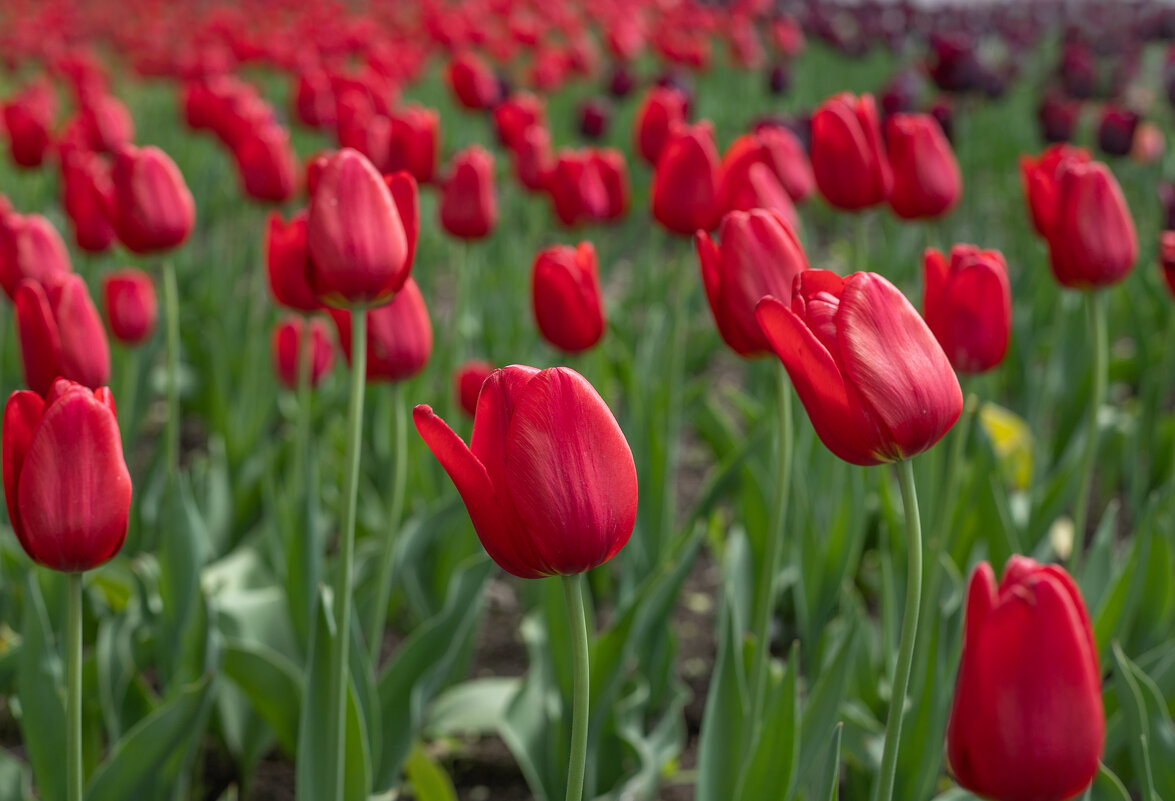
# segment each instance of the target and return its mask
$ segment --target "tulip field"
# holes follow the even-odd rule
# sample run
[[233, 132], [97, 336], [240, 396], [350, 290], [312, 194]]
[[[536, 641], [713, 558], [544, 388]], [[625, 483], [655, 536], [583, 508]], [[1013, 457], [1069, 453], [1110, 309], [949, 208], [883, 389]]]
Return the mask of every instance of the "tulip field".
[[943, 2], [780, 0], [307, 0], [0, 0], [0, 461], [8, 521], [0, 532], [0, 801], [1175, 801], [1175, 7], [1153, 0]]

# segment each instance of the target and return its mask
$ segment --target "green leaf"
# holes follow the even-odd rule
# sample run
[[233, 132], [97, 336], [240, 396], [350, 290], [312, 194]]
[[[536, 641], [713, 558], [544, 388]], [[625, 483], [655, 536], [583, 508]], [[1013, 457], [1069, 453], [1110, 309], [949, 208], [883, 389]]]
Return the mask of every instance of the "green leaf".
[[159, 525], [162, 533], [159, 555], [160, 570], [159, 583], [161, 611], [155, 639], [159, 664], [168, 688], [193, 681], [203, 673], [203, 665], [183, 663], [185, 652], [185, 638], [198, 601], [200, 571], [207, 546], [203, 523], [192, 499], [187, 479], [181, 475], [175, 480], [168, 480], [161, 505]]
[[21, 737], [27, 750], [39, 796], [44, 801], [62, 801], [66, 798], [65, 774], [62, 768], [66, 726], [63, 693], [63, 670], [60, 658], [53, 644], [53, 637], [40, 589], [36, 579], [38, 568], [31, 568], [27, 574], [22, 625], [24, 640], [21, 648], [16, 680], [16, 692], [21, 708], [20, 723]]
[[797, 676], [799, 669], [799, 641], [793, 644], [783, 678], [774, 687], [747, 765], [739, 784], [735, 799], [751, 801], [769, 796], [784, 801], [790, 801], [796, 789], [799, 755], [800, 704], [797, 695]]
[[1147, 791], [1144, 797], [1149, 801], [1159, 801], [1154, 786], [1149, 749], [1148, 734], [1150, 729], [1144, 698], [1135, 674], [1135, 668], [1116, 642], [1111, 646], [1116, 665], [1114, 677], [1122, 709], [1127, 722], [1128, 729], [1133, 736], [1128, 738], [1131, 744], [1130, 751], [1135, 772], [1140, 778]]
[[237, 640], [228, 642], [225, 652], [224, 673], [244, 692], [255, 709], [272, 729], [281, 747], [291, 756], [296, 752], [298, 732], [298, 711], [301, 707], [303, 691], [301, 677], [296, 666], [280, 653], [260, 643]]
[[838, 801], [839, 796], [840, 758], [841, 743], [843, 728], [843, 723], [837, 723], [833, 732], [831, 745], [822, 775], [820, 789], [815, 797], [819, 801]]
[[[855, 659], [856, 628], [852, 621], [847, 621], [848, 628], [840, 633], [832, 652], [816, 672], [817, 678], [804, 704], [801, 722], [801, 739], [800, 764], [802, 768], [814, 764], [820, 745], [834, 726], [839, 726], [839, 710], [844, 697], [848, 677]], [[829, 635], [835, 635], [836, 631], [830, 630]]]
[[429, 756], [420, 743], [416, 742], [413, 746], [409, 757], [405, 764], [405, 772], [417, 801], [457, 801], [457, 793], [450, 778], [441, 765]]
[[518, 692], [522, 680], [516, 677], [489, 677], [470, 680], [454, 686], [438, 696], [431, 706], [425, 731], [430, 739], [453, 736], [484, 736], [495, 732], [511, 698]]
[[7, 749], [0, 749], [0, 797], [12, 801], [32, 801], [32, 785], [31, 776], [27, 765], [19, 759], [11, 754]]
[[125, 801], [130, 798], [152, 797], [150, 788], [157, 786], [159, 769], [173, 756], [186, 750], [190, 743], [203, 736], [203, 728], [199, 723], [209, 691], [211, 676], [207, 676], [180, 689], [178, 693], [130, 730], [116, 745], [111, 755], [92, 776], [86, 791], [86, 801]]
[[1131, 796], [1119, 778], [1103, 763], [1099, 763], [1099, 770], [1090, 789], [1089, 801], [1132, 801]]

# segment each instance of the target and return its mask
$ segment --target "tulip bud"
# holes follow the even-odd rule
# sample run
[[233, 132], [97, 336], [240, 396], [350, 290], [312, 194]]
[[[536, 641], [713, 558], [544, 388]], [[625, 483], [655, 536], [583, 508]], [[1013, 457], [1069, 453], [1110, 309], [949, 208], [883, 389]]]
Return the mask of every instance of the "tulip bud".
[[505, 570], [523, 579], [582, 573], [610, 560], [627, 543], [635, 523], [637, 504], [637, 477], [631, 450], [610, 410], [589, 382], [570, 368], [558, 367], [541, 371], [516, 365], [493, 371], [481, 388], [469, 447], [427, 405], [416, 406], [413, 417], [418, 431], [451, 478], [466, 505], [479, 538], [489, 555]]
[[149, 340], [156, 327], [158, 316], [157, 296], [151, 276], [145, 272], [132, 267], [106, 274], [103, 280], [103, 298], [108, 326], [115, 339], [124, 344], [134, 345]]
[[291, 145], [288, 131], [280, 125], [272, 122], [242, 138], [235, 147], [234, 154], [243, 191], [249, 197], [257, 200], [281, 203], [289, 199], [295, 191], [298, 175], [297, 157]]
[[[410, 277], [391, 302], [368, 311], [366, 320], [367, 346], [366, 381], [371, 382], [394, 382], [410, 378], [422, 370], [430, 358], [433, 344], [433, 334], [426, 304], [415, 280]], [[341, 346], [349, 365], [352, 357], [352, 322], [347, 310], [328, 309], [335, 324]]]
[[636, 86], [636, 81], [627, 67], [618, 64], [613, 70], [608, 80], [608, 91], [613, 97], [622, 98], [627, 96]]
[[889, 203], [895, 214], [902, 219], [933, 218], [945, 213], [954, 206], [962, 192], [962, 178], [954, 153], [939, 124], [927, 114], [896, 114], [887, 121], [887, 152], [893, 173], [893, 183]]
[[135, 135], [134, 120], [125, 104], [115, 96], [105, 94], [85, 98], [80, 111], [80, 118], [90, 147], [97, 152], [114, 153], [120, 148], [133, 142]]
[[1089, 152], [1082, 148], [1077, 148], [1060, 143], [1047, 148], [1039, 157], [1022, 156], [1019, 161], [1023, 188], [1035, 230], [1039, 236], [1047, 238], [1055, 220], [1057, 199], [1057, 176], [1062, 163], [1069, 162], [1085, 163], [1091, 159]]
[[329, 79], [320, 69], [303, 70], [297, 74], [295, 88], [293, 93], [295, 117], [302, 123], [313, 128], [329, 127], [335, 120], [335, 99]]
[[532, 294], [535, 317], [540, 332], [549, 343], [568, 353], [577, 353], [590, 349], [602, 338], [606, 325], [595, 249], [589, 241], [583, 241], [575, 248], [559, 245], [540, 251], [534, 262], [532, 276]]
[[719, 161], [710, 123], [705, 122], [681, 128], [668, 144], [664, 147], [658, 160], [651, 191], [652, 212], [655, 219], [669, 231], [689, 236], [698, 230], [710, 230], [716, 225], [722, 210], [719, 205]]
[[1080, 115], [1081, 107], [1080, 103], [1055, 94], [1049, 94], [1043, 98], [1038, 110], [1038, 119], [1043, 137], [1047, 142], [1054, 143], [1069, 142], [1072, 138], [1074, 129]]
[[519, 183], [527, 190], [533, 192], [545, 191], [554, 163], [550, 135], [544, 126], [532, 126], [524, 132], [519, 148], [512, 152], [514, 171]]
[[787, 65], [782, 63], [778, 63], [771, 66], [768, 73], [768, 90], [771, 95], [780, 96], [786, 95], [791, 85], [791, 72]]
[[1050, 265], [1058, 282], [1067, 287], [1085, 289], [1112, 285], [1124, 279], [1133, 267], [1138, 255], [1137, 235], [1131, 214], [1117, 181], [1105, 165], [1097, 162], [1081, 163], [1074, 161], [1062, 161], [1057, 171], [1055, 216], [1048, 234]]
[[606, 99], [600, 98], [593, 98], [581, 104], [579, 116], [580, 120], [579, 128], [582, 135], [589, 139], [595, 140], [603, 137], [607, 130], [611, 115], [611, 108]]
[[962, 410], [962, 394], [957, 377], [930, 329], [905, 297], [881, 275], [861, 272], [842, 278], [827, 270], [804, 270], [796, 279], [791, 309], [772, 296], [759, 300], [755, 315], [768, 342], [783, 363], [821, 441], [838, 457], [853, 464], [868, 465], [907, 459], [932, 447], [954, 425]]
[[9, 298], [14, 299], [19, 284], [26, 278], [39, 283], [47, 283], [55, 278], [72, 272], [68, 251], [59, 234], [48, 219], [38, 214], [24, 215], [9, 213], [0, 218], [0, 284]]
[[564, 151], [559, 156], [547, 182], [547, 187], [557, 216], [563, 225], [571, 227], [584, 222], [605, 219], [609, 210], [608, 194], [599, 165], [584, 152]]
[[355, 305], [376, 306], [386, 302], [404, 285], [411, 269], [408, 240], [400, 211], [384, 180], [369, 161], [357, 151], [345, 148], [330, 158], [318, 179], [308, 212], [307, 243], [310, 256], [309, 285], [322, 301], [335, 306]]
[[719, 245], [707, 233], [700, 231], [694, 236], [704, 286], [711, 311], [723, 341], [742, 357], [755, 357], [771, 353], [771, 348], [755, 317], [756, 304], [764, 297], [769, 295], [789, 304], [795, 277], [809, 267], [806, 256], [793, 230], [778, 214], [762, 210], [730, 212], [722, 219]]
[[91, 153], [77, 153], [62, 162], [63, 205], [73, 227], [75, 240], [81, 249], [93, 253], [103, 252], [109, 248], [115, 237], [113, 218], [115, 211], [114, 193], [109, 169], [99, 157]]
[[842, 210], [855, 211], [886, 201], [891, 189], [892, 174], [886, 155], [883, 151], [876, 107], [871, 95], [866, 94], [858, 98], [848, 93], [841, 93], [825, 101], [813, 115], [811, 123], [811, 160], [815, 182], [821, 193], [830, 204]]
[[387, 172], [406, 170], [420, 183], [430, 183], [434, 178], [439, 147], [439, 116], [435, 110], [416, 106], [410, 106], [391, 116], [392, 135]]
[[316, 388], [330, 372], [334, 361], [334, 352], [325, 321], [318, 317], [306, 318], [296, 315], [289, 315], [274, 327], [271, 343], [272, 356], [275, 373], [285, 387], [292, 390], [298, 387], [300, 371], [303, 367], [303, 341], [308, 332], [311, 351], [309, 355], [310, 367], [309, 385]]
[[1088, 612], [1076, 584], [1060, 565], [1043, 566], [1026, 557], [1015, 555], [1008, 561], [998, 588], [991, 565], [983, 562], [974, 571], [968, 590], [962, 651], [947, 735], [947, 756], [951, 771], [961, 786], [980, 797], [1006, 801], [1057, 801], [1079, 797], [1096, 775], [1104, 743], [1105, 725], [1099, 665]]
[[21, 282], [15, 296], [16, 316], [25, 380], [30, 389], [43, 396], [47, 395], [56, 378], [62, 377], [94, 389], [108, 383], [110, 372], [109, 347], [102, 323], [84, 282], [79, 276], [70, 273], [54, 277], [44, 284], [28, 279]]
[[139, 254], [171, 249], [185, 241], [194, 226], [195, 210], [193, 198], [178, 168], [162, 150], [152, 146], [137, 148], [128, 145], [118, 150], [115, 157], [112, 175], [115, 197], [115, 226], [120, 240], [131, 251]]
[[648, 164], [656, 167], [662, 150], [672, 137], [674, 129], [686, 123], [687, 113], [687, 99], [685, 94], [676, 88], [653, 87], [646, 96], [635, 118], [635, 137], [637, 150]]
[[1109, 106], [1104, 110], [1098, 126], [1098, 146], [1103, 153], [1115, 156], [1123, 156], [1129, 154], [1132, 148], [1140, 119], [1137, 113], [1128, 109]]
[[495, 132], [499, 142], [509, 150], [514, 150], [519, 147], [526, 129], [533, 125], [546, 126], [546, 113], [544, 103], [535, 95], [529, 92], [518, 92], [499, 103], [494, 109], [492, 115]]
[[457, 55], [449, 64], [447, 75], [448, 82], [455, 97], [464, 108], [472, 110], [481, 110], [490, 108], [497, 102], [499, 95], [499, 88], [497, 80], [493, 73], [483, 60], [474, 53], [468, 52]]
[[41, 166], [50, 146], [53, 111], [52, 96], [31, 88], [9, 103], [3, 105], [4, 128], [8, 132], [11, 159], [16, 166], [29, 168]]
[[479, 360], [470, 360], [461, 365], [454, 374], [454, 389], [461, 408], [471, 419], [475, 414], [478, 398], [483, 384], [494, 369], [490, 363]]
[[131, 479], [124, 459], [113, 397], [106, 386], [94, 392], [72, 382], [57, 378], [44, 400], [36, 392], [15, 391], [6, 404], [3, 421], [3, 481], [10, 523], [23, 549], [35, 562], [60, 572], [79, 572], [97, 567], [115, 556], [125, 541], [131, 498]]
[[607, 200], [605, 213], [601, 219], [607, 221], [621, 219], [628, 211], [630, 192], [627, 165], [623, 153], [616, 148], [588, 149], [588, 161], [598, 169], [604, 187]]
[[450, 174], [443, 185], [439, 211], [442, 227], [453, 236], [464, 239], [478, 239], [488, 236], [496, 225], [498, 214], [494, 183], [494, 157], [482, 147], [473, 145], [455, 155]]
[[1001, 253], [993, 250], [983, 251], [972, 245], [956, 245], [951, 248], [949, 259], [937, 250], [927, 248], [924, 258], [924, 285], [923, 316], [954, 368], [961, 373], [981, 373], [998, 366], [1007, 351], [1011, 325], [1011, 296], [1006, 264]]
[[267, 232], [265, 246], [268, 278], [272, 296], [277, 304], [296, 311], [309, 312], [315, 311], [321, 307], [321, 302], [308, 284], [309, 256], [307, 241], [307, 212], [303, 210], [295, 214], [287, 224], [278, 212], [271, 212], [267, 221]]

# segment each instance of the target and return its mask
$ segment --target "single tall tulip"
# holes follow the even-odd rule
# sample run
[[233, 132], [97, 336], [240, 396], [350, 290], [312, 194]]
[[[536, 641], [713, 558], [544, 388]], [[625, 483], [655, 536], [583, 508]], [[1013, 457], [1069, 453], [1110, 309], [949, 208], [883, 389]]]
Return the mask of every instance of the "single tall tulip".
[[44, 284], [26, 278], [18, 287], [15, 300], [17, 321], [24, 374], [29, 388], [44, 397], [48, 394], [56, 378], [61, 377], [96, 389], [108, 382], [110, 373], [110, 355], [106, 335], [98, 312], [81, 277], [71, 273], [51, 279]]
[[[366, 382], [392, 382], [405, 380], [419, 373], [427, 363], [432, 353], [433, 334], [426, 304], [415, 280], [410, 277], [391, 302], [369, 311], [366, 318], [367, 345]], [[352, 357], [352, 323], [349, 311], [330, 309], [330, 313], [335, 324], [341, 347], [350, 365]]]
[[713, 139], [712, 127], [707, 121], [696, 125], [682, 127], [664, 147], [658, 160], [651, 191], [652, 212], [655, 219], [670, 232], [691, 236], [697, 230], [710, 230], [716, 225], [722, 210], [719, 205], [719, 158]]
[[496, 225], [498, 213], [494, 182], [494, 160], [490, 153], [478, 145], [474, 145], [458, 153], [454, 158], [450, 174], [443, 184], [439, 212], [442, 226], [450, 235], [464, 239], [478, 239], [488, 236]]
[[154, 284], [150, 274], [132, 267], [107, 274], [103, 279], [103, 298], [108, 326], [115, 339], [127, 345], [135, 345], [150, 339], [154, 332], [158, 317], [158, 305]]
[[272, 334], [271, 345], [272, 356], [275, 373], [285, 387], [292, 390], [297, 388], [304, 337], [309, 336], [308, 346], [311, 347], [309, 385], [315, 388], [329, 374], [334, 362], [334, 351], [325, 321], [319, 317], [307, 318], [297, 315], [290, 315], [276, 325]]
[[3, 419], [3, 481], [10, 522], [23, 549], [37, 563], [62, 572], [79, 572], [97, 567], [115, 556], [125, 541], [131, 495], [131, 480], [124, 459], [113, 397], [106, 386], [94, 391], [62, 378], [52, 382], [44, 398], [36, 392], [18, 391], [9, 396]]
[[540, 332], [546, 340], [556, 347], [568, 353], [582, 352], [594, 346], [603, 336], [606, 324], [595, 249], [591, 242], [584, 241], [574, 248], [562, 244], [542, 250], [536, 257], [532, 273], [532, 295], [535, 318]]
[[811, 162], [816, 185], [829, 204], [842, 210], [855, 211], [885, 202], [891, 190], [893, 174], [883, 148], [876, 106], [871, 95], [865, 94], [858, 98], [849, 93], [842, 93], [825, 100], [813, 115], [811, 123]]
[[704, 286], [711, 311], [723, 341], [742, 357], [755, 357], [771, 353], [771, 348], [755, 316], [756, 305], [763, 297], [772, 296], [789, 304], [796, 275], [809, 268], [806, 256], [793, 230], [777, 213], [761, 210], [731, 212], [724, 216], [719, 230], [720, 244], [716, 244], [707, 232], [698, 231], [695, 240]]
[[1070, 575], [1057, 565], [1043, 566], [1024, 556], [1012, 556], [997, 587], [991, 564], [981, 563], [974, 572], [968, 590], [962, 654], [947, 733], [947, 755], [951, 771], [962, 786], [977, 795], [997, 801], [1061, 801], [1079, 796], [1096, 776], [1103, 746], [1105, 727], [1098, 656], [1085, 603]]
[[853, 464], [869, 465], [909, 458], [930, 448], [948, 431], [962, 413], [962, 392], [951, 365], [929, 328], [908, 300], [881, 275], [859, 272], [844, 279], [826, 270], [805, 270], [797, 277], [791, 309], [772, 296], [760, 301], [755, 312], [766, 339], [785, 366], [820, 439], [835, 455]]
[[1133, 267], [1138, 255], [1137, 236], [1132, 216], [1117, 181], [1106, 165], [1098, 163], [1062, 162], [1057, 171], [1055, 215], [1048, 236], [1050, 263], [1055, 277], [1063, 286], [1084, 289], [1113, 285], [1124, 279]]
[[927, 249], [924, 256], [924, 283], [923, 316], [954, 368], [961, 373], [981, 373], [996, 367], [1003, 359], [1008, 347], [1011, 324], [1011, 296], [1007, 268], [1002, 253], [994, 250], [983, 251], [972, 245], [954, 245], [948, 257], [934, 249]]
[[[334, 306], [377, 306], [388, 301], [407, 281], [412, 265], [409, 253], [414, 250], [416, 231], [415, 210], [401, 209], [383, 178], [363, 155], [345, 147], [329, 159], [318, 179], [308, 212], [307, 244], [311, 260], [309, 266], [309, 284], [320, 299]], [[405, 195], [410, 198], [415, 191], [414, 180], [406, 178], [413, 185]]]
[[886, 139], [887, 151], [893, 174], [893, 183], [888, 202], [895, 214], [904, 219], [932, 218], [947, 212], [957, 203], [962, 191], [962, 179], [958, 164], [952, 149], [937, 121], [928, 114], [895, 114], [886, 121]]
[[131, 251], [140, 254], [171, 249], [185, 241], [194, 226], [195, 208], [192, 196], [177, 166], [163, 151], [153, 146], [138, 148], [127, 144], [116, 152], [112, 174], [115, 202], [115, 228], [122, 243]]

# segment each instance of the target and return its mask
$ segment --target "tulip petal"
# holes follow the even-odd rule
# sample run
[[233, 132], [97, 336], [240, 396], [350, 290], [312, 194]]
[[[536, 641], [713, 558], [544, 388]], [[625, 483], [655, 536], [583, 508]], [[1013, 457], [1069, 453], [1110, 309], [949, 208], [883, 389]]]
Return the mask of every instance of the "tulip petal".
[[118, 424], [109, 408], [88, 391], [67, 391], [46, 407], [28, 449], [17, 489], [19, 516], [33, 559], [57, 570], [76, 571], [94, 568], [116, 555], [126, 537], [131, 493], [131, 479], [124, 460]]
[[55, 317], [66, 324], [58, 326], [61, 345], [61, 367], [62, 375], [89, 388], [94, 389], [107, 383], [110, 376], [110, 357], [109, 346], [101, 319], [82, 278], [74, 273], [64, 279], [60, 297], [55, 310]]
[[880, 275], [859, 272], [846, 282], [838, 313], [840, 360], [848, 381], [860, 393], [861, 399], [883, 430], [875, 452], [879, 459], [894, 460], [922, 452], [937, 442], [956, 421], [962, 410], [962, 393], [954, 371], [934, 336], [905, 296]]
[[23, 368], [27, 386], [42, 396], [48, 393], [54, 379], [62, 374], [62, 349], [59, 332], [46, 293], [40, 284], [26, 279], [20, 283], [15, 296], [16, 313]]
[[405, 262], [410, 267], [402, 273], [403, 280], [393, 290], [398, 291], [408, 276], [413, 263], [419, 237], [420, 218], [418, 185], [416, 179], [408, 172], [402, 170], [384, 178], [392, 197], [404, 229], [407, 247], [407, 254]]
[[24, 538], [17, 501], [17, 491], [20, 477], [31, 441], [44, 409], [44, 402], [38, 393], [23, 390], [12, 393], [5, 408], [3, 420], [3, 442], [2, 465], [4, 491], [10, 523], [26, 552], [30, 549]]
[[506, 441], [507, 478], [513, 502], [525, 527], [548, 564], [562, 574], [584, 572], [612, 558], [628, 540], [634, 527], [637, 504], [637, 477], [632, 454], [616, 420], [593, 387], [582, 376], [564, 367], [544, 370], [528, 382], [518, 398]]

